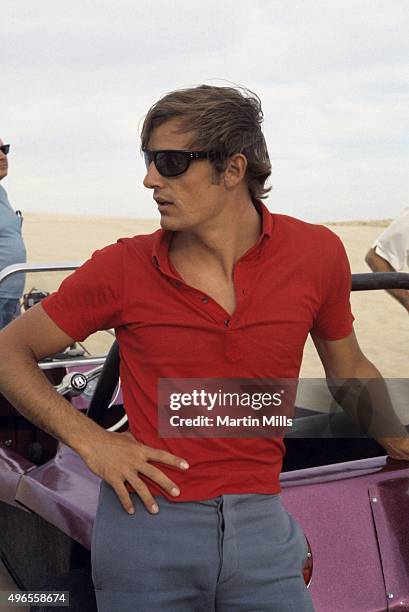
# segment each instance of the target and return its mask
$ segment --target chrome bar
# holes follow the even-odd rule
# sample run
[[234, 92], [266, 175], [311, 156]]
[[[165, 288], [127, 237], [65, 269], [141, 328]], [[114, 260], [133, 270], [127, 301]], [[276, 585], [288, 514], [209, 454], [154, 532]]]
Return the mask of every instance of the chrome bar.
[[76, 261], [74, 262], [70, 262], [44, 263], [18, 263], [5, 267], [0, 273], [0, 285], [7, 278], [18, 273], [41, 272], [50, 271], [48, 272], [76, 270], [84, 261]]
[[48, 361], [43, 361], [38, 363], [40, 369], [45, 370], [52, 369], [60, 367], [66, 368], [71, 367], [94, 365], [96, 366], [104, 364], [107, 356], [101, 356], [97, 357], [80, 359], [68, 359]]

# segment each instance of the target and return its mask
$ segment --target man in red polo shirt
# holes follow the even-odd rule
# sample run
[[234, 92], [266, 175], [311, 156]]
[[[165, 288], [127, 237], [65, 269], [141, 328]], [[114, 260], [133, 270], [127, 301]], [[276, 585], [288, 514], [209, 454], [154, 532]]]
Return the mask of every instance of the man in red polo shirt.
[[[126, 238], [97, 252], [52, 295], [7, 328], [0, 336], [0, 357], [8, 356], [0, 380], [4, 394], [25, 416], [76, 450], [103, 481], [93, 538], [93, 575], [99, 610], [147, 609], [177, 611], [308, 611], [314, 609], [300, 573], [307, 546], [301, 530], [280, 504], [279, 479], [284, 448], [282, 438], [161, 438], [158, 433], [157, 388], [159, 379], [298, 378], [305, 340], [310, 332], [329, 378], [377, 378], [381, 375], [360, 350], [353, 331], [349, 302], [350, 270], [342, 244], [330, 230], [282, 215], [270, 214], [262, 202], [271, 168], [261, 127], [262, 113], [259, 99], [253, 93], [230, 88], [202, 86], [168, 94], [150, 109], [141, 131], [147, 171], [144, 183], [159, 206], [162, 229], [151, 235]], [[129, 432], [122, 434], [107, 432], [81, 414], [50, 387], [35, 362], [99, 330], [114, 327], [120, 348], [124, 402], [129, 420]], [[392, 456], [408, 458], [407, 442], [383, 442]]]

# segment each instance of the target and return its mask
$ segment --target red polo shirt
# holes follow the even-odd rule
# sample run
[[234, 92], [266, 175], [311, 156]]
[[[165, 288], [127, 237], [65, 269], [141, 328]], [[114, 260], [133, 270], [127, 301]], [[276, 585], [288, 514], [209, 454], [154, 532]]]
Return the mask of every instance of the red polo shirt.
[[[130, 429], [138, 440], [149, 446], [166, 450], [187, 460], [191, 468], [185, 473], [162, 464], [156, 464], [180, 486], [181, 496], [171, 501], [187, 501], [205, 499], [228, 493], [278, 493], [284, 445], [279, 438], [206, 438], [159, 438], [157, 430], [157, 382], [159, 378], [294, 378], [298, 376], [305, 342], [309, 332], [332, 341], [351, 334], [353, 317], [349, 305], [350, 269], [342, 243], [330, 230], [283, 215], [271, 214], [261, 202], [256, 202], [262, 218], [262, 232], [256, 244], [237, 261], [234, 271], [237, 305], [232, 317], [211, 298], [200, 291], [187, 285], [171, 265], [168, 255], [172, 232], [159, 230], [152, 234], [120, 239], [117, 243], [95, 252], [90, 260], [65, 280], [58, 291], [42, 301], [44, 309], [57, 325], [75, 340], [82, 340], [97, 330], [115, 328], [120, 348], [122, 388]], [[148, 483], [153, 494], [164, 494], [155, 484]]]

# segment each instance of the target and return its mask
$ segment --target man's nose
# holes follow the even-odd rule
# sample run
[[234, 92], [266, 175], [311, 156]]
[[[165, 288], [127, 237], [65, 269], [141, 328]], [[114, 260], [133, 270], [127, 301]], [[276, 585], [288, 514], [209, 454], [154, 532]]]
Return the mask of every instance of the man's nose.
[[153, 161], [149, 165], [147, 169], [145, 177], [143, 181], [144, 186], [147, 188], [163, 187], [165, 180], [163, 176], [158, 172], [155, 165]]

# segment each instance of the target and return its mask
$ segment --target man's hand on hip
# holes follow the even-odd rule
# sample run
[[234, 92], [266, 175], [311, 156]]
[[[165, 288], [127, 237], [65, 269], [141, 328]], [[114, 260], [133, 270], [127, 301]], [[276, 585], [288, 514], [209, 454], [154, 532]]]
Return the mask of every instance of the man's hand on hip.
[[80, 450], [80, 454], [90, 469], [104, 480], [110, 484], [115, 491], [123, 507], [128, 513], [133, 514], [135, 510], [124, 482], [127, 482], [141, 499], [148, 511], [154, 514], [158, 512], [158, 505], [140, 475], [147, 477], [171, 495], [177, 497], [180, 493], [178, 486], [159, 469], [149, 462], [153, 461], [163, 463], [184, 471], [189, 467], [185, 460], [162, 450], [153, 448], [138, 442], [130, 432], [118, 433], [103, 431], [91, 443], [88, 439], [84, 448]]

